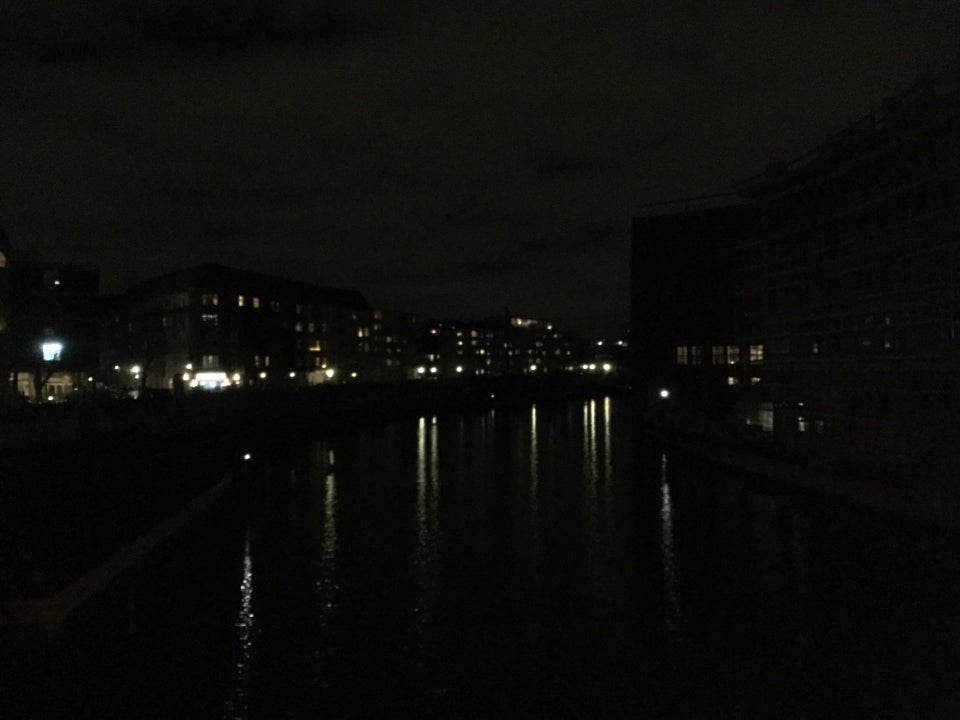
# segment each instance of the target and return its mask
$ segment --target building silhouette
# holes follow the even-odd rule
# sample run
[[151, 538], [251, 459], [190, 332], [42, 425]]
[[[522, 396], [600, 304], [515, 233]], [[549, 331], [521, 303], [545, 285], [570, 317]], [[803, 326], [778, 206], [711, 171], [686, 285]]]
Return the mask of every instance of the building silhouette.
[[669, 403], [671, 421], [688, 428], [749, 437], [802, 455], [865, 460], [891, 467], [916, 467], [919, 459], [949, 463], [960, 407], [960, 97], [955, 84], [932, 78], [923, 80], [795, 161], [772, 163], [757, 176], [738, 182], [732, 195], [647, 209], [634, 219], [632, 253], [632, 333], [637, 382], [651, 412], [662, 413]]
[[112, 350], [104, 356], [103, 371], [117, 373], [114, 381], [119, 387], [165, 390], [193, 387], [275, 387], [315, 385], [361, 375], [370, 370], [374, 312], [362, 294], [214, 264], [176, 271], [139, 283], [115, 300], [111, 324]]

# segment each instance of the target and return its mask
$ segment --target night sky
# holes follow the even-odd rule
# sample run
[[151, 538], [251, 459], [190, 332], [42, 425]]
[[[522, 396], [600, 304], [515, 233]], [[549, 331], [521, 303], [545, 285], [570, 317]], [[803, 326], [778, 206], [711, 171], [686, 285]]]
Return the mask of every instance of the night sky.
[[926, 66], [943, 67], [960, 48], [960, 2], [932, 1], [769, 2], [761, 13], [754, 1], [649, 3], [614, 0], [540, 3], [467, 1], [386, 3], [301, 0], [26, 0], [0, 5], [0, 217], [16, 247], [38, 258], [98, 263], [106, 291], [175, 267], [211, 260], [361, 290], [378, 306], [442, 316], [494, 314], [504, 309], [553, 318], [590, 335], [611, 331], [626, 319], [630, 219], [641, 202], [729, 189], [732, 179], [754, 174], [770, 159], [795, 157], [913, 81]]

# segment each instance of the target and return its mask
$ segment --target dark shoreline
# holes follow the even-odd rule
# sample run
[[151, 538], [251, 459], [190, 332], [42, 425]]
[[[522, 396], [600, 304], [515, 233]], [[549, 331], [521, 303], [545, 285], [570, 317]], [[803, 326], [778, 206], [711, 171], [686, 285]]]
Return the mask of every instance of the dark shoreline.
[[719, 466], [744, 472], [767, 484], [799, 489], [841, 502], [866, 512], [878, 513], [889, 519], [919, 526], [955, 530], [960, 528], [960, 488], [951, 479], [948, 465], [934, 457], [922, 457], [895, 465], [874, 460], [864, 454], [847, 457], [837, 454], [805, 452], [801, 449], [784, 447], [756, 434], [731, 432], [731, 428], [703, 421], [692, 423], [662, 414], [645, 413], [638, 407], [637, 414], [641, 434], [665, 447], [677, 450]]

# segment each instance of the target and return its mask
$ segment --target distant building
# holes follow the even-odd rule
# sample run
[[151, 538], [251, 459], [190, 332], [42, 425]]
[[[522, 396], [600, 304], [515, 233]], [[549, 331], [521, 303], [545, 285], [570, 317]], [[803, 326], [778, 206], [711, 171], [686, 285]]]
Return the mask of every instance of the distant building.
[[362, 294], [219, 265], [205, 265], [170, 273], [141, 283], [129, 289], [114, 305], [114, 349], [104, 360], [105, 370], [115, 372], [116, 385], [168, 390], [195, 387], [215, 388], [233, 386], [254, 387], [301, 386], [363, 378], [373, 370], [375, 314]]
[[664, 392], [677, 420], [719, 428], [723, 424], [798, 452], [864, 458], [889, 464], [910, 464], [950, 446], [960, 430], [960, 148], [960, 96], [956, 88], [924, 80], [794, 162], [770, 164], [764, 173], [736, 184], [737, 194], [722, 201], [726, 206], [655, 208], [634, 219], [632, 257], [632, 341], [637, 385], [654, 409]]
[[579, 370], [579, 360], [584, 355], [577, 341], [557, 328], [552, 321], [522, 317], [508, 313], [476, 321], [438, 320], [423, 323], [417, 328], [415, 345], [419, 349], [414, 355], [414, 364], [409, 368], [408, 377], [416, 378], [492, 375], [496, 376], [519, 375]]

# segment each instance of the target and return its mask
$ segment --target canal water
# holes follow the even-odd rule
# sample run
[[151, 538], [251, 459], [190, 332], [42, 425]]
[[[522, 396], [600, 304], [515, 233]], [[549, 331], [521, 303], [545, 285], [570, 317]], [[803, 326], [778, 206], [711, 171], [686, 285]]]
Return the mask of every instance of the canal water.
[[625, 399], [601, 399], [417, 419], [367, 429], [279, 452], [251, 451], [232, 499], [203, 534], [142, 584], [133, 639], [70, 647], [39, 685], [42, 714], [67, 717], [351, 718], [440, 717], [945, 717], [960, 711], [960, 588], [956, 539], [942, 532], [912, 528], [828, 499], [807, 495], [681, 456], [641, 439]]

